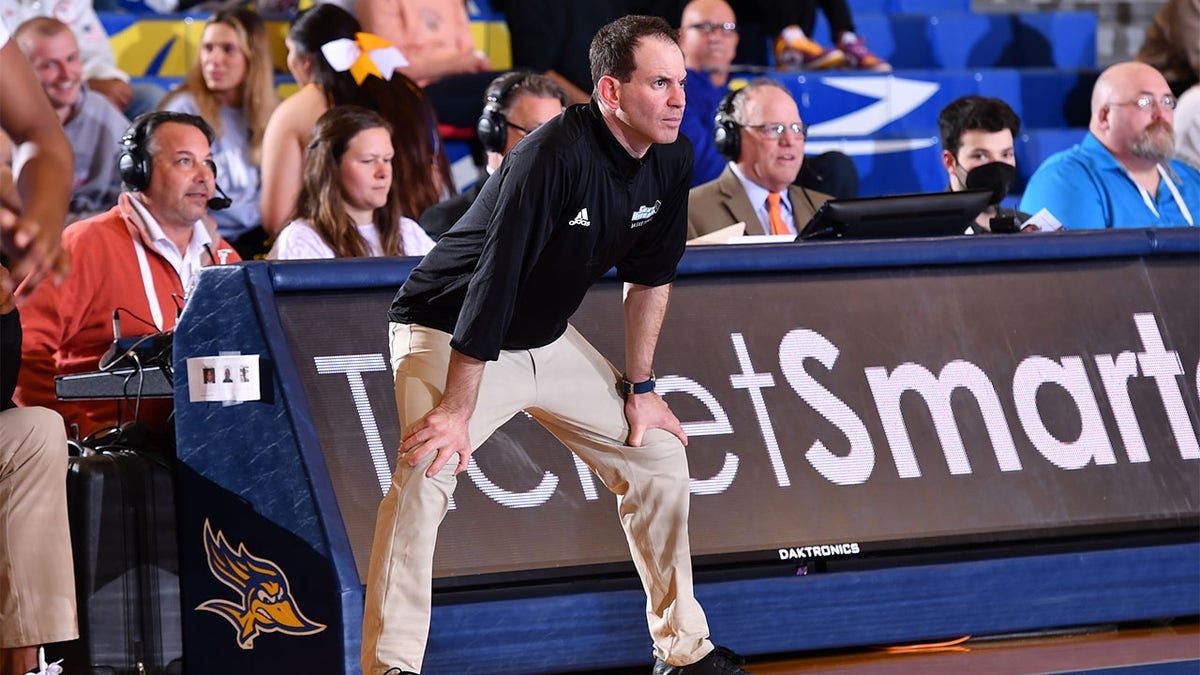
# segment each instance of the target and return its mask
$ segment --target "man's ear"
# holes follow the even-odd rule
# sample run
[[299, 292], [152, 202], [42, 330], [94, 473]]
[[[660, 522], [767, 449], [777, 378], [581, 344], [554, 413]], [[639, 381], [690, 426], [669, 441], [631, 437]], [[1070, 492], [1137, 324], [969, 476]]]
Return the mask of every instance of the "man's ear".
[[596, 86], [596, 96], [600, 103], [611, 110], [617, 110], [620, 106], [620, 92], [621, 84], [614, 76], [606, 75], [599, 79]]
[[953, 154], [948, 150], [942, 150], [942, 158], [943, 164], [949, 174], [953, 174], [956, 164], [956, 160]]
[[1110, 126], [1109, 119], [1111, 111], [1111, 107], [1107, 105], [1103, 105], [1097, 112], [1097, 121], [1101, 129], [1106, 129]]

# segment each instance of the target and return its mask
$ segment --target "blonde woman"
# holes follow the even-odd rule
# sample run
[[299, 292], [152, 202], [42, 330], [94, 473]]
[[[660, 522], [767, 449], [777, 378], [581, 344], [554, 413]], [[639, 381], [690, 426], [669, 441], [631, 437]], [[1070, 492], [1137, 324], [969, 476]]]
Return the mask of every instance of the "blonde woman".
[[347, 105], [331, 109], [317, 120], [305, 155], [302, 186], [293, 220], [279, 234], [269, 257], [273, 259], [299, 259], [412, 255], [423, 255], [435, 244], [415, 221], [403, 216], [393, 185], [392, 164], [394, 155], [392, 128], [379, 114], [362, 107]]
[[265, 127], [278, 102], [274, 87], [271, 54], [263, 21], [252, 11], [242, 8], [217, 12], [206, 23], [195, 63], [181, 85], [170, 92], [161, 105], [161, 109], [199, 115], [214, 129], [216, 140], [212, 147], [218, 183], [231, 202], [228, 208], [210, 211], [222, 237], [231, 242], [246, 260], [265, 251], [259, 206], [261, 195], [260, 167]]

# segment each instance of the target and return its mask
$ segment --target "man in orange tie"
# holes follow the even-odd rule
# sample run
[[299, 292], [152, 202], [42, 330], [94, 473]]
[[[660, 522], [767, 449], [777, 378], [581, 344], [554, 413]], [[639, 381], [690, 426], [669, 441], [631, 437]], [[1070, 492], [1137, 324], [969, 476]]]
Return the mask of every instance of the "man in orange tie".
[[727, 95], [719, 105], [714, 140], [718, 149], [730, 162], [718, 178], [693, 188], [689, 194], [688, 238], [705, 235], [740, 222], [745, 224], [745, 235], [771, 234], [795, 236], [830, 196], [792, 184], [804, 160], [805, 132], [798, 108], [789, 91], [775, 79], [760, 78]]

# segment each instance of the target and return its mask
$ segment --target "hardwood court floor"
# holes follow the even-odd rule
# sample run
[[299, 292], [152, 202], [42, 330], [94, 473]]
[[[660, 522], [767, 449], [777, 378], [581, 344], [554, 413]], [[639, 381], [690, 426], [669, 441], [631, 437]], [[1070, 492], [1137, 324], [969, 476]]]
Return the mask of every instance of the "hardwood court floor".
[[[1200, 625], [1192, 619], [1163, 626], [1115, 627], [1107, 626], [1052, 633], [973, 638], [955, 645], [916, 647], [871, 648], [753, 658], [745, 668], [754, 675], [1043, 675], [1065, 673], [1102, 673], [1106, 675], [1200, 675]], [[622, 671], [621, 675], [650, 672], [646, 669]]]

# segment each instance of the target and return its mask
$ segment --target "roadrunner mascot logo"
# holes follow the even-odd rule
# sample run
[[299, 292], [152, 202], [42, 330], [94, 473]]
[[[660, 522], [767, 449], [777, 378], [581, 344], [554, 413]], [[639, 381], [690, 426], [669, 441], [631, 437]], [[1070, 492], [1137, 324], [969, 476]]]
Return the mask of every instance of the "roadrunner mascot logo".
[[231, 548], [220, 530], [214, 536], [207, 518], [204, 527], [204, 545], [211, 574], [223, 583], [238, 592], [242, 599], [240, 604], [226, 600], [214, 599], [200, 604], [197, 609], [216, 613], [231, 622], [238, 631], [237, 643], [244, 650], [252, 649], [254, 639], [262, 632], [277, 632], [297, 636], [314, 634], [325, 630], [326, 626], [309, 620], [301, 613], [290, 591], [288, 580], [278, 565], [271, 561], [248, 554], [242, 542], [235, 550]]

